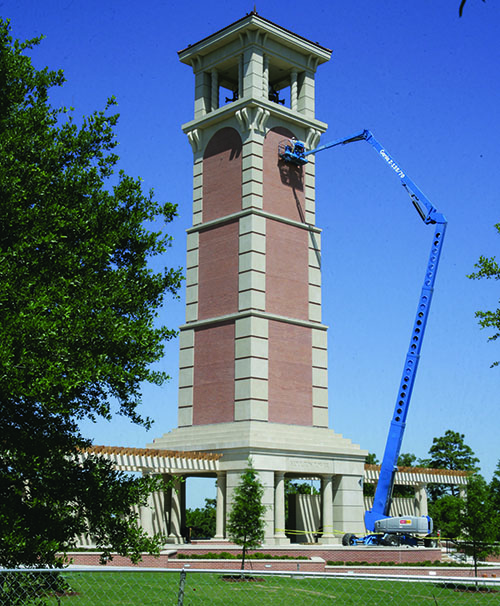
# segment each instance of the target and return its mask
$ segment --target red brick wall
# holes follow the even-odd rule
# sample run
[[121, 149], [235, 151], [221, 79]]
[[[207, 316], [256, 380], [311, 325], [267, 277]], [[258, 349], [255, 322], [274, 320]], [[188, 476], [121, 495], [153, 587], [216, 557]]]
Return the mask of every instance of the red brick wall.
[[[185, 559], [163, 555], [156, 557], [145, 554], [142, 561], [135, 565], [127, 558], [117, 555], [106, 565], [110, 567], [133, 566], [144, 568], [156, 568], [204, 570], [239, 570], [241, 566], [241, 561], [237, 559], [232, 560], [214, 559], [201, 560]], [[245, 570], [291, 571], [312, 572], [325, 572], [325, 561], [320, 559], [310, 560], [287, 560], [283, 561], [269, 560], [255, 560], [251, 559], [246, 561]], [[75, 566], [99, 566], [99, 553], [78, 553], [70, 554], [70, 558]], [[242, 553], [240, 548], [237, 553]]]
[[[325, 561], [346, 562], [366, 562], [370, 563], [387, 562], [392, 562], [396, 564], [415, 563], [427, 561], [441, 561], [442, 557], [441, 548], [415, 548], [379, 547], [359, 547], [325, 546], [316, 544], [305, 546], [263, 547], [258, 550], [252, 550], [248, 553], [262, 552], [271, 556], [280, 556], [295, 557], [299, 556], [311, 558], [316, 557], [321, 558]], [[242, 550], [233, 544], [217, 545], [212, 545], [208, 543], [202, 547], [197, 548], [193, 545], [183, 549], [182, 545], [176, 546], [178, 550], [176, 558], [183, 559], [183, 552], [192, 554], [222, 551], [238, 555]]]
[[[312, 347], [310, 330], [296, 325], [270, 321], [269, 329], [269, 421], [272, 422], [312, 426]], [[298, 227], [268, 219], [266, 225], [266, 312], [295, 319], [308, 320], [308, 232]], [[268, 132], [264, 145], [264, 210], [295, 221], [304, 222], [304, 197], [303, 170], [286, 164], [278, 160], [277, 150], [280, 141], [293, 135], [289, 130], [278, 128]]]
[[[325, 562], [322, 560], [285, 560], [281, 561], [271, 560], [246, 559], [245, 563], [245, 570], [249, 571], [253, 570], [264, 571], [286, 571], [297, 572], [298, 570], [302, 572], [325, 572]], [[206, 559], [200, 560], [187, 559], [183, 560], [170, 559], [166, 567], [171, 568], [198, 570], [241, 570], [241, 560]]]
[[195, 332], [194, 365], [193, 416], [193, 424], [198, 425], [215, 423], [230, 422], [234, 421], [234, 341], [235, 333], [234, 322], [200, 329]]
[[[234, 323], [228, 323], [197, 330], [195, 334], [193, 407], [193, 425], [234, 421]], [[201, 231], [199, 238], [198, 316], [200, 320], [236, 312], [238, 308], [238, 222], [232, 222]], [[242, 145], [240, 135], [233, 128], [223, 128], [213, 136], [206, 148], [203, 163], [203, 222], [223, 217], [241, 210], [241, 175]]]
[[199, 235], [199, 288], [198, 319], [204, 319], [238, 312], [238, 253], [239, 249], [238, 234], [239, 227], [237, 222], [232, 222], [209, 229], [201, 231]]
[[288, 129], [280, 127], [269, 131], [264, 142], [263, 161], [263, 180], [264, 210], [277, 215], [302, 222], [304, 222], [305, 196], [303, 178], [304, 168], [287, 164], [278, 159], [278, 146], [281, 140], [294, 136]]
[[[385, 548], [381, 549], [323, 548], [315, 548], [292, 549], [288, 548], [276, 549], [262, 549], [266, 554], [294, 556], [303, 555], [316, 560], [247, 560], [246, 570], [282, 570], [316, 572], [358, 573], [378, 575], [419, 576], [456, 577], [472, 577], [474, 572], [472, 567], [457, 568], [418, 566], [405, 567], [404, 563], [441, 560], [441, 551], [437, 549], [407, 549]], [[134, 566], [153, 568], [182, 568], [187, 566], [192, 569], [230, 569], [234, 570], [240, 567], [240, 560], [200, 560], [182, 559], [182, 546], [172, 545], [173, 551], [178, 547], [178, 554], [170, 556], [163, 554], [158, 557], [144, 555], [142, 562]], [[77, 552], [68, 555], [75, 566], [99, 566], [99, 554], [95, 552]], [[396, 562], [397, 566], [329, 566], [325, 567], [325, 561], [337, 561]], [[478, 573], [480, 577], [498, 578], [500, 574], [500, 567], [491, 566], [487, 568], [480, 568]], [[116, 555], [107, 566], [133, 566], [129, 559]], [[226, 545], [218, 551], [228, 551], [240, 554], [242, 549]], [[213, 546], [210, 551], [218, 550]], [[190, 548], [189, 553], [196, 553]], [[205, 553], [207, 549], [199, 551]]]
[[287, 317], [304, 320], [308, 320], [308, 231], [277, 221], [267, 220], [266, 227], [267, 236], [266, 245], [266, 311]]
[[242, 164], [242, 143], [239, 133], [234, 129], [227, 127], [217, 132], [210, 140], [205, 150], [203, 162], [203, 221], [205, 222], [237, 212], [241, 210]]
[[[248, 553], [260, 551], [271, 556], [275, 556], [321, 558], [325, 562], [329, 561], [360, 562], [393, 562], [399, 565], [410, 562], [414, 563], [441, 560], [441, 550], [424, 548], [401, 549], [395, 548], [381, 548], [323, 547], [318, 545], [313, 547], [303, 547], [263, 548], [259, 550], [252, 550]], [[203, 554], [209, 551], [214, 552], [222, 551], [232, 553], [237, 556], [241, 554], [241, 549], [233, 544], [226, 544], [222, 546], [208, 545], [203, 548], [196, 549], [190, 546], [184, 549], [182, 545], [172, 545], [173, 555], [162, 555], [158, 558], [145, 554], [139, 566], [148, 567], [170, 567], [177, 565], [190, 563], [191, 567], [210, 568], [224, 564], [234, 568], [239, 568], [239, 560], [201, 560], [183, 559], [183, 554]], [[99, 559], [99, 554], [94, 552], [78, 552], [70, 554], [75, 565], [98, 565]], [[116, 566], [123, 566], [131, 564], [129, 559], [116, 555], [109, 565]], [[470, 568], [452, 568], [451, 570], [470, 576]], [[296, 568], [299, 561], [301, 566], [307, 564], [307, 560], [294, 560], [292, 570]], [[364, 573], [375, 567], [371, 567], [363, 569]], [[384, 565], [384, 571], [389, 572], [390, 568]], [[293, 562], [284, 560], [283, 564], [290, 564]], [[278, 567], [278, 562], [274, 560], [277, 569], [283, 569]], [[252, 564], [259, 561], [251, 560]], [[355, 570], [354, 566], [348, 570]], [[438, 571], [445, 570], [439, 567]], [[489, 567], [486, 572], [490, 572]]]
[[269, 422], [312, 426], [312, 345], [310, 329], [300, 326], [278, 322], [269, 322]]

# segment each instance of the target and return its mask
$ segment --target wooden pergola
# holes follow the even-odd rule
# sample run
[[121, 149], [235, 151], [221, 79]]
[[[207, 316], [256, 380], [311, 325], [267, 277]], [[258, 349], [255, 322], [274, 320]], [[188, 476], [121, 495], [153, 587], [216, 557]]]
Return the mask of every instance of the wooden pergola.
[[98, 454], [110, 461], [121, 471], [130, 471], [154, 474], [167, 474], [171, 475], [191, 473], [216, 473], [219, 467], [218, 462], [223, 455], [212, 453], [189, 451], [174, 451], [144, 448], [101, 446], [93, 446], [80, 455], [83, 461], [87, 454]]

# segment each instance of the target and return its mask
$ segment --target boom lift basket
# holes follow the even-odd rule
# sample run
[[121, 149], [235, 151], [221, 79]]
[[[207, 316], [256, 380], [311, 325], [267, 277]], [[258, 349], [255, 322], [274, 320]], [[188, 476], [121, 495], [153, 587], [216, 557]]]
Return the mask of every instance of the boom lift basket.
[[285, 161], [285, 162], [293, 164], [297, 166], [301, 166], [307, 163], [308, 161], [305, 156], [305, 147], [304, 143], [295, 139], [285, 139], [280, 142], [278, 146], [278, 152], [279, 158]]

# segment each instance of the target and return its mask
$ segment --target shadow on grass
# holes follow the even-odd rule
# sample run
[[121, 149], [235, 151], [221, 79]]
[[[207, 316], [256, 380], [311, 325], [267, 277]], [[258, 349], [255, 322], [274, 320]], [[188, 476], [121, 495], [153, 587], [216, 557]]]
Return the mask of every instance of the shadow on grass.
[[460, 584], [453, 582], [448, 582], [444, 583], [441, 583], [435, 586], [439, 587], [457, 592], [464, 593], [500, 593], [500, 591], [489, 586], [482, 585]]
[[236, 575], [222, 575], [219, 577], [222, 581], [229, 582], [264, 582], [264, 578], [241, 574], [242, 575]]

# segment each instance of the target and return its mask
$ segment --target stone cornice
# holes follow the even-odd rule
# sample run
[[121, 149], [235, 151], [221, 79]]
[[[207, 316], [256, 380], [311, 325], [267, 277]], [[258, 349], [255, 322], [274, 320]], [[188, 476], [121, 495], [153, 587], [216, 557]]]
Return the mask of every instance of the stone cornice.
[[319, 234], [323, 231], [321, 229], [313, 225], [307, 223], [303, 223], [260, 210], [261, 209], [250, 208], [213, 220], [198, 224], [186, 230], [187, 234], [198, 232], [215, 227], [219, 225], [236, 221], [243, 217], [250, 215], [258, 215], [268, 219], [284, 223], [302, 229]]
[[250, 110], [256, 109], [255, 115], [274, 116], [288, 123], [293, 126], [309, 129], [316, 132], [320, 135], [326, 131], [328, 127], [326, 123], [307, 116], [282, 105], [273, 102], [265, 98], [244, 98], [231, 102], [216, 110], [209, 112], [182, 125], [182, 130], [189, 137], [191, 132], [195, 130], [202, 131], [220, 123], [226, 121], [234, 116], [239, 112], [244, 112], [245, 109]]
[[194, 329], [216, 324], [223, 324], [229, 322], [233, 322], [248, 317], [256, 317], [278, 322], [283, 322], [290, 324], [326, 331], [329, 327], [319, 322], [313, 322], [269, 313], [257, 310], [246, 310], [230, 314], [189, 322], [180, 326], [179, 329], [184, 330]]
[[197, 57], [202, 57], [221, 46], [225, 46], [234, 39], [238, 39], [245, 30], [254, 31], [258, 30], [269, 37], [278, 41], [283, 45], [298, 51], [305, 55], [314, 57], [318, 63], [328, 62], [332, 54], [331, 50], [290, 31], [252, 12], [241, 19], [178, 52], [179, 60], [190, 66]]

